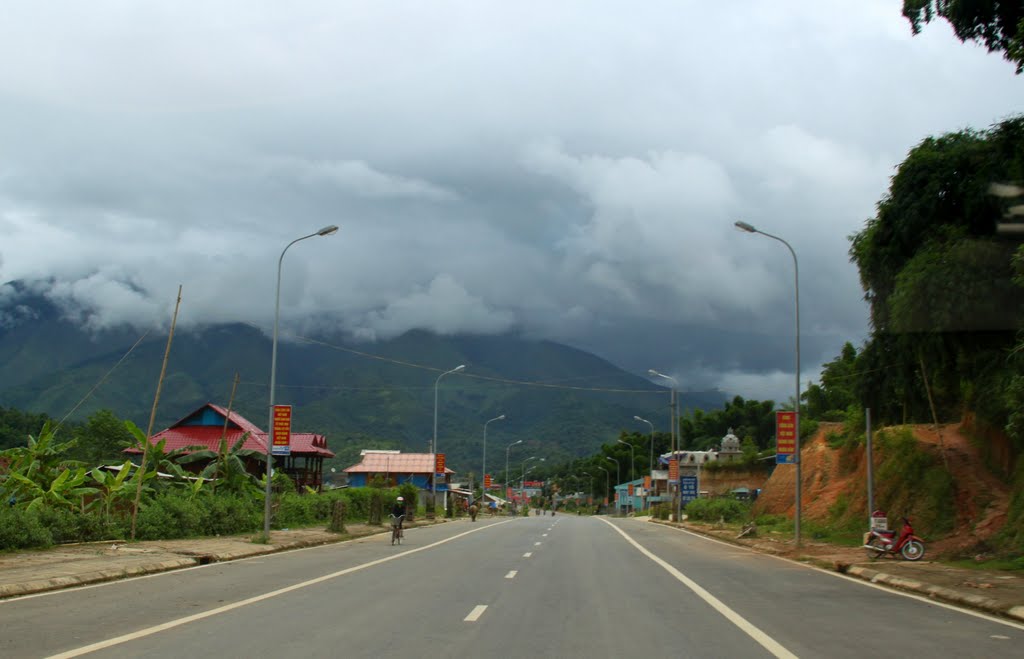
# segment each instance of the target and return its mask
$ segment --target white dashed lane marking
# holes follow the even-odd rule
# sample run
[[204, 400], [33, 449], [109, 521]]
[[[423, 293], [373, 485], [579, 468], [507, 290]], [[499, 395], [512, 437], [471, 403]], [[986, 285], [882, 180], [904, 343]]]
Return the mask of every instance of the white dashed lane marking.
[[464, 621], [473, 622], [477, 621], [481, 616], [487, 608], [487, 605], [477, 605], [464, 619]]
[[527, 552], [522, 556], [525, 558], [527, 558], [531, 557], [532, 553], [533, 552]]
[[512, 579], [516, 576], [517, 572], [516, 570], [513, 570], [508, 572], [505, 576], [506, 579]]

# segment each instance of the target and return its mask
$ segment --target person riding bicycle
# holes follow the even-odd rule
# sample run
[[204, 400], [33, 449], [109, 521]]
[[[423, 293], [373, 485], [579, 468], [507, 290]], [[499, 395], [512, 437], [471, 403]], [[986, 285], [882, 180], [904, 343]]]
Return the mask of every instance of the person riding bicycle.
[[405, 505], [403, 496], [398, 496], [392, 508], [391, 513], [392, 517], [394, 518], [392, 523], [400, 528], [402, 528], [405, 512]]

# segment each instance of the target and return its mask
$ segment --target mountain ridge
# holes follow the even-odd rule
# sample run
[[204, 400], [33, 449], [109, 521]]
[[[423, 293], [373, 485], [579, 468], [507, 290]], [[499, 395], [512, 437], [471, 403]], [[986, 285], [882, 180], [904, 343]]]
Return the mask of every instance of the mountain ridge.
[[[295, 430], [323, 433], [338, 457], [328, 465], [339, 468], [357, 461], [359, 448], [395, 448], [415, 452], [425, 451], [432, 437], [435, 384], [438, 398], [438, 448], [458, 470], [479, 473], [484, 422], [505, 413], [506, 419], [488, 426], [488, 454], [496, 456], [509, 444], [522, 438], [521, 453], [556, 460], [585, 455], [616, 438], [622, 429], [647, 432], [647, 426], [632, 419], [636, 415], [650, 419], [658, 430], [668, 430], [668, 390], [623, 370], [596, 355], [549, 340], [529, 339], [517, 334], [441, 336], [424, 330], [413, 330], [395, 338], [370, 344], [351, 341], [340, 335], [279, 339], [275, 403], [294, 405]], [[146, 427], [167, 340], [167, 333], [152, 333], [126, 356], [139, 333], [125, 328], [91, 333], [60, 315], [48, 300], [31, 294], [10, 295], [0, 296], [0, 318], [7, 318], [12, 305], [39, 313], [23, 313], [20, 322], [0, 324], [0, 404], [62, 418], [102, 379], [103, 383], [71, 418], [79, 420], [103, 408]], [[240, 381], [231, 407], [260, 427], [266, 427], [271, 340], [257, 328], [240, 322], [176, 330], [157, 414], [156, 429], [162, 429], [208, 401], [227, 406], [236, 372]], [[726, 399], [720, 391], [680, 393], [681, 408], [719, 408]], [[438, 375], [461, 364], [467, 368], [437, 381]]]

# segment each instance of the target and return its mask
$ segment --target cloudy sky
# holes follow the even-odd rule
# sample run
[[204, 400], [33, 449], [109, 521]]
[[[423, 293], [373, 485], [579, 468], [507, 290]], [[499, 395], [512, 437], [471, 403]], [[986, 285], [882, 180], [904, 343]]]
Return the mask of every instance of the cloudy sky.
[[727, 2], [482, 1], [433, 2], [69, 1], [3, 3], [0, 35], [0, 280], [45, 280], [47, 294], [71, 308], [97, 308], [94, 325], [168, 323], [178, 285], [183, 284], [182, 324], [243, 320], [270, 327], [277, 260], [285, 244], [330, 223], [342, 227], [337, 235], [296, 244], [285, 259], [281, 316], [294, 328], [327, 323], [369, 341], [419, 327], [445, 333], [519, 331], [585, 348], [637, 373], [652, 368], [678, 376], [683, 389], [716, 387], [748, 397], [786, 399], [793, 388], [793, 267], [784, 245], [734, 229], [737, 218], [789, 240], [799, 257], [804, 379], [814, 378], [847, 340], [859, 343], [867, 332], [867, 313], [846, 238], [863, 226], [907, 151], [927, 135], [990, 124], [1024, 108], [1024, 81], [1002, 57], [957, 41], [943, 21], [912, 37], [897, 0], [734, 0]]

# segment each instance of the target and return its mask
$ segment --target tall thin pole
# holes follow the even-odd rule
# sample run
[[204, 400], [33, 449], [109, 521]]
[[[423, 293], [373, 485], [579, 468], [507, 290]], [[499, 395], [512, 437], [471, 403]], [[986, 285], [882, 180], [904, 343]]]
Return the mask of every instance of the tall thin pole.
[[487, 427], [491, 422], [504, 419], [506, 415], [502, 414], [485, 422], [483, 436], [483, 451], [481, 477], [481, 500], [485, 502], [485, 496], [486, 492], [485, 488], [486, 484], [486, 458], [487, 436]]
[[333, 224], [308, 235], [303, 236], [292, 241], [282, 250], [278, 261], [275, 300], [275, 310], [272, 343], [272, 355], [269, 394], [268, 424], [265, 442], [266, 473], [263, 539], [269, 543], [270, 533], [272, 489], [271, 483], [272, 473], [272, 443], [275, 397], [277, 350], [279, 327], [281, 278], [283, 258], [288, 249], [296, 243], [317, 236], [327, 236], [337, 232], [338, 227]]
[[[440, 380], [446, 375], [463, 370], [466, 365], [460, 365], [455, 368], [444, 372], [439, 375], [435, 382], [434, 391], [434, 408], [433, 431], [433, 438], [431, 447], [431, 451], [435, 461], [434, 474], [431, 480], [432, 503], [436, 506], [436, 481], [437, 477], [436, 468], [437, 442], [438, 408], [438, 392]], [[443, 508], [447, 511], [447, 505]]]
[[796, 472], [795, 501], [795, 542], [798, 548], [801, 544], [801, 525], [802, 507], [801, 503], [802, 475], [801, 443], [800, 432], [800, 326], [799, 283], [799, 269], [797, 256], [791, 245], [785, 240], [780, 237], [762, 231], [745, 222], [737, 221], [735, 226], [746, 232], [757, 233], [782, 243], [789, 251], [794, 262], [795, 302], [795, 389], [794, 409], [795, 427], [796, 431], [794, 444]]
[[143, 454], [138, 474], [137, 488], [132, 511], [132, 518], [130, 534], [130, 539], [135, 540], [137, 515], [141, 499], [142, 484], [144, 479], [147, 461], [156, 413], [169, 358], [169, 354], [173, 339], [179, 307], [180, 307], [182, 287], [180, 284], [173, 316], [160, 374], [148, 424], [145, 443], [143, 447]]
[[866, 437], [867, 486], [867, 491], [869, 523], [869, 530], [873, 519], [873, 513], [875, 509], [874, 503], [873, 486], [873, 466], [872, 443], [871, 413], [869, 407], [865, 411]]

